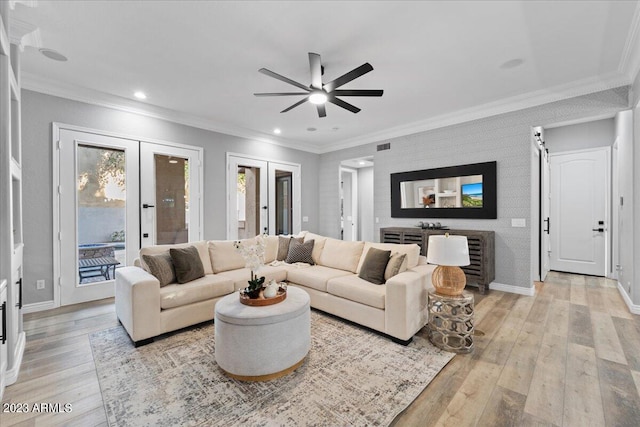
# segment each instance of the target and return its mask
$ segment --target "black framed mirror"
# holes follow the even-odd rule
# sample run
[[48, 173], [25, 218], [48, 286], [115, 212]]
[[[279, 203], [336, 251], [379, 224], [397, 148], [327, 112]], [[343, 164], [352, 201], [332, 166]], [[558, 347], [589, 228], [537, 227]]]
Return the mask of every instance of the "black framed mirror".
[[391, 216], [398, 218], [456, 218], [497, 219], [496, 168], [496, 161], [398, 173], [391, 174]]

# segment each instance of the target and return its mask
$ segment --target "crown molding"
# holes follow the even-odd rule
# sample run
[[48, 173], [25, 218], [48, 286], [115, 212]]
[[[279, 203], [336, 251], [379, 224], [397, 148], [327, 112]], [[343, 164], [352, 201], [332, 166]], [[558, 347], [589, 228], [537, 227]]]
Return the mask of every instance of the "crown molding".
[[37, 26], [22, 20], [16, 19], [11, 16], [9, 22], [9, 38], [11, 43], [17, 45], [22, 52], [25, 46], [30, 46], [38, 49], [42, 47], [42, 40], [40, 30]]
[[103, 107], [163, 120], [197, 128], [285, 147], [317, 154], [321, 153], [317, 146], [307, 143], [288, 140], [284, 138], [275, 138], [270, 135], [243, 128], [225, 125], [210, 119], [144, 103], [94, 90], [65, 83], [58, 82], [28, 73], [23, 71], [21, 85], [23, 89]]
[[321, 153], [326, 153], [399, 137], [498, 115], [572, 98], [631, 84], [632, 80], [625, 74], [615, 72], [605, 76], [585, 79], [549, 88], [515, 96], [442, 115], [396, 127], [335, 143], [324, 147]]
[[602, 77], [590, 78], [516, 96], [407, 124], [322, 146], [303, 142], [293, 141], [242, 128], [225, 125], [209, 119], [108, 94], [94, 90], [54, 81], [27, 73], [22, 73], [22, 87], [29, 90], [86, 103], [177, 123], [202, 129], [239, 137], [317, 154], [321, 154], [404, 136], [511, 112], [631, 84], [632, 80], [624, 73], [615, 72]]
[[634, 14], [627, 38], [623, 50], [618, 68], [618, 71], [627, 75], [631, 81], [634, 81], [640, 70], [640, 2], [637, 2]]

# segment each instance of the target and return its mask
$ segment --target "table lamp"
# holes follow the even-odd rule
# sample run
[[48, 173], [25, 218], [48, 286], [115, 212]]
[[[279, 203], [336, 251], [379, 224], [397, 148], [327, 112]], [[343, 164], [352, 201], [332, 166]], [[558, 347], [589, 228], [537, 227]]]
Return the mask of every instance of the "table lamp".
[[466, 277], [460, 266], [465, 266], [470, 264], [468, 244], [466, 236], [451, 236], [447, 233], [444, 235], [430, 235], [428, 241], [427, 262], [438, 265], [432, 273], [432, 283], [437, 293], [443, 295], [456, 296], [461, 295], [466, 284]]

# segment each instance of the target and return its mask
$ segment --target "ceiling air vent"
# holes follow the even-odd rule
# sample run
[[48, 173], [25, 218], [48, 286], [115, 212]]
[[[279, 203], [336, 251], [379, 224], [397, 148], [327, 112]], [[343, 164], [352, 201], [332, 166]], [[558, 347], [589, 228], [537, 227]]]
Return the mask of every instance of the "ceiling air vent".
[[377, 151], [382, 151], [391, 149], [390, 148], [390, 143], [383, 143], [385, 144], [381, 144], [377, 145]]

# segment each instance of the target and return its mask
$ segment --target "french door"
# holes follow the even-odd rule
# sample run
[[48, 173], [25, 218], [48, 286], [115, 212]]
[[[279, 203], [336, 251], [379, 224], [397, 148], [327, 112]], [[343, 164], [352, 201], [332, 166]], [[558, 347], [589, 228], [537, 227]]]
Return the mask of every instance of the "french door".
[[232, 154], [227, 155], [227, 239], [234, 239], [250, 238], [262, 233], [274, 234], [290, 234], [299, 232], [301, 228], [301, 217], [300, 202], [301, 198], [300, 183], [300, 165], [269, 161]]
[[599, 276], [606, 276], [607, 268], [607, 250], [609, 219], [609, 160], [610, 152], [608, 147], [555, 154], [551, 154], [550, 159], [551, 226], [550, 230], [551, 250], [550, 266], [552, 270]]
[[57, 191], [59, 195], [59, 228], [60, 304], [67, 305], [114, 296], [114, 280], [115, 270], [118, 266], [131, 264], [137, 255], [139, 247], [139, 213], [138, 202], [139, 180], [139, 153], [137, 141], [69, 130], [61, 129], [59, 147], [59, 183]]
[[67, 305], [114, 296], [115, 269], [133, 264], [141, 246], [188, 242], [202, 239], [201, 168], [202, 149], [177, 147], [60, 128], [57, 167], [57, 199], [58, 213], [56, 258], [58, 271], [60, 305]]
[[202, 222], [200, 180], [201, 170], [201, 150], [170, 146], [153, 143], [141, 142], [140, 147], [141, 229], [141, 246], [182, 243], [202, 240]]

